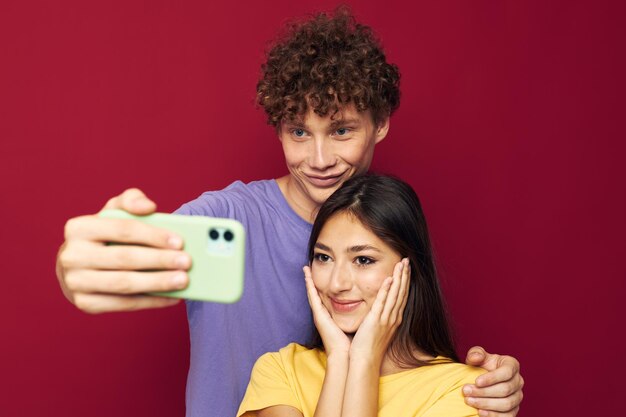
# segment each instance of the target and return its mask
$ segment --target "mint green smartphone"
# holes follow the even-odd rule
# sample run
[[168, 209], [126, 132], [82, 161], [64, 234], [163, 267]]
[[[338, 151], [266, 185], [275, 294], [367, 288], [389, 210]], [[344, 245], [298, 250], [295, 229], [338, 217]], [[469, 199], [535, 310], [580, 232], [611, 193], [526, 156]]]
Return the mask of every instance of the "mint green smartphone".
[[135, 216], [121, 210], [102, 210], [98, 216], [117, 219], [135, 219], [154, 226], [170, 230], [178, 234], [184, 241], [184, 250], [192, 257], [192, 266], [188, 272], [189, 284], [187, 288], [175, 291], [152, 293], [156, 295], [202, 301], [225, 303], [233, 303], [239, 300], [243, 291], [244, 272], [245, 230], [240, 222], [230, 219], [158, 213], [145, 216]]

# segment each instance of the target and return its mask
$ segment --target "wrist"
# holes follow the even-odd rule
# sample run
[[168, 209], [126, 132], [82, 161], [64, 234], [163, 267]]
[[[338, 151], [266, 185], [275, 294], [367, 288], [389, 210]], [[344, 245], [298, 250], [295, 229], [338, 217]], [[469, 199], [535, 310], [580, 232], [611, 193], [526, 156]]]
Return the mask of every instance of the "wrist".
[[371, 353], [367, 354], [358, 352], [350, 352], [349, 363], [351, 368], [356, 367], [371, 368], [378, 369], [382, 362], [382, 357], [378, 357], [378, 356]]
[[326, 352], [327, 356], [327, 362], [330, 363], [348, 363], [350, 358], [349, 352], [347, 351], [328, 351]]

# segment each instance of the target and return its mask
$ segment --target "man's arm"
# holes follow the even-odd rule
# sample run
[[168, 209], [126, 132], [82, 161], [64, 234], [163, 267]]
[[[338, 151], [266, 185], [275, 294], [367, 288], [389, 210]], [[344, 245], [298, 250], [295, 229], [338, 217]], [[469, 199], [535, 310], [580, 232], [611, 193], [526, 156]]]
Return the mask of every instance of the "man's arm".
[[[191, 265], [191, 258], [182, 250], [183, 242], [180, 237], [168, 231], [148, 225], [136, 220], [104, 219], [92, 214], [69, 219], [65, 226], [65, 241], [58, 252], [56, 271], [62, 291], [68, 300], [85, 312], [96, 313], [111, 311], [123, 311], [170, 306], [179, 303], [179, 299], [143, 295], [148, 292], [184, 289], [188, 283], [187, 271]], [[157, 206], [138, 189], [130, 189], [106, 202], [105, 209], [121, 209], [133, 214], [142, 215], [153, 213]], [[121, 245], [106, 245], [107, 242], [124, 243]]]
[[479, 409], [479, 417], [513, 417], [517, 415], [523, 396], [522, 389], [525, 383], [520, 373], [520, 364], [516, 359], [510, 356], [494, 354], [490, 354], [481, 347], [473, 347], [468, 352], [466, 364], [480, 367], [489, 371], [477, 378], [475, 384], [463, 386], [463, 392], [467, 404]]

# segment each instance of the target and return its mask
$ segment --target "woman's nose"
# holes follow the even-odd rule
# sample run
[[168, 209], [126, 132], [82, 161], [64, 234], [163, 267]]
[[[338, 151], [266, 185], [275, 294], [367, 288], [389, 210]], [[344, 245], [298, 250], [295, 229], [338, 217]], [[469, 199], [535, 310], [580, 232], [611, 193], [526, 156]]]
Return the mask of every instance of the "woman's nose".
[[335, 263], [335, 267], [333, 269], [330, 282], [330, 288], [332, 292], [337, 293], [344, 292], [351, 289], [352, 285], [352, 279], [350, 269], [346, 262], [341, 262], [339, 263]]

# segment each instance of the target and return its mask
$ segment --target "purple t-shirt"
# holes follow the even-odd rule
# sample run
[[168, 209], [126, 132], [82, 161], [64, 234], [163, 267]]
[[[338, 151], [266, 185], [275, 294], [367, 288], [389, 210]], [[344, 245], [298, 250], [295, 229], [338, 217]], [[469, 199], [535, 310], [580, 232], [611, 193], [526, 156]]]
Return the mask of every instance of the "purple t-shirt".
[[252, 368], [257, 358], [266, 352], [278, 350], [291, 342], [306, 343], [312, 334], [313, 323], [307, 298], [302, 268], [306, 263], [306, 249], [311, 226], [291, 209], [274, 179], [245, 183], [237, 181], [221, 191], [207, 192], [178, 209], [176, 213], [181, 214], [231, 218], [240, 221], [247, 231], [244, 291], [240, 301], [233, 304], [224, 304], [187, 301], [187, 309], [191, 343], [190, 365], [186, 393], [187, 417], [224, 417], [235, 416], [246, 389]]

